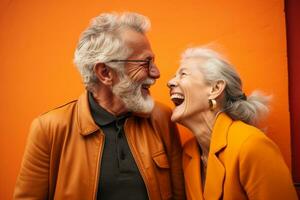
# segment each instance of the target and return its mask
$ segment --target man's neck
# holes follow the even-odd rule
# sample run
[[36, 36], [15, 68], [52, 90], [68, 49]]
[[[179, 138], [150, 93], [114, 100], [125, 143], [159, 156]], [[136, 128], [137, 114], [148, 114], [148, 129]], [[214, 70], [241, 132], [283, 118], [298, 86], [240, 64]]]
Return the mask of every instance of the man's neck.
[[96, 102], [103, 108], [112, 114], [116, 116], [118, 116], [128, 112], [128, 111], [122, 100], [114, 95], [111, 90], [110, 90], [106, 88], [101, 88], [103, 89], [99, 89], [95, 92], [92, 92], [92, 94]]

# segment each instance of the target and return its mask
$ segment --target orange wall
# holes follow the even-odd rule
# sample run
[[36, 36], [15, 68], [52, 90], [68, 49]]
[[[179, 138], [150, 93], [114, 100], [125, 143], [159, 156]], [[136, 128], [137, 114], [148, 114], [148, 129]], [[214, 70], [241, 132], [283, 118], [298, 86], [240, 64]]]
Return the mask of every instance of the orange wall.
[[[46, 111], [79, 96], [83, 89], [79, 75], [72, 63], [73, 52], [80, 34], [87, 25], [91, 18], [104, 11], [136, 11], [148, 16], [152, 22], [152, 29], [149, 35], [162, 76], [152, 91], [153, 96], [158, 100], [172, 106], [168, 96], [167, 81], [174, 73], [178, 65], [179, 55], [186, 47], [214, 42], [218, 43], [218, 49], [227, 55], [237, 67], [244, 82], [245, 92], [249, 94], [252, 90], [258, 88], [274, 96], [271, 115], [267, 121], [268, 126], [267, 133], [279, 146], [288, 165], [291, 161], [290, 150], [290, 134], [288, 104], [288, 82], [286, 57], [285, 24], [282, 0], [234, 0], [230, 1], [222, 0], [215, 1], [193, 0], [178, 1], [134, 0], [119, 1], [115, 0], [98, 0], [82, 1], [66, 0], [62, 1], [54, 0], [0, 0], [0, 60], [1, 72], [0, 87], [1, 91], [0, 108], [0, 155], [1, 159], [0, 170], [0, 199], [11, 199], [12, 193], [22, 156], [30, 123], [33, 118]], [[182, 130], [183, 139], [187, 138], [186, 131]]]

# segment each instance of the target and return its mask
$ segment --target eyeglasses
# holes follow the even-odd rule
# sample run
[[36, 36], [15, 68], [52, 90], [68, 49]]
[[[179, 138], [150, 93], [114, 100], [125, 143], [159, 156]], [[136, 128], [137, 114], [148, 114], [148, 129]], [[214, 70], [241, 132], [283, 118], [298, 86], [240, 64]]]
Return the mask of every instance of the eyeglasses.
[[150, 71], [150, 69], [153, 65], [154, 62], [153, 59], [147, 59], [145, 60], [114, 60], [108, 61], [108, 63], [111, 62], [127, 62], [131, 63], [129, 62], [138, 63], [142, 63], [148, 66], [147, 67]]

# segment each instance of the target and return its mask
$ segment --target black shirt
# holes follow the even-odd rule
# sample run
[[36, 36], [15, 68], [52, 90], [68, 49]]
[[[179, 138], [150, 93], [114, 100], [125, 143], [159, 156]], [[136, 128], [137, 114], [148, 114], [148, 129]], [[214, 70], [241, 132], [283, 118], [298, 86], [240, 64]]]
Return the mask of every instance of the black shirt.
[[130, 114], [128, 113], [117, 117], [113, 115], [96, 103], [90, 92], [89, 95], [89, 102], [93, 119], [97, 125], [101, 128], [105, 136], [105, 139], [100, 168], [99, 186], [98, 188], [97, 199], [106, 200], [118, 200], [122, 199], [131, 200], [144, 200], [148, 199], [147, 191], [143, 180], [133, 157], [128, 144], [123, 127], [126, 119]]

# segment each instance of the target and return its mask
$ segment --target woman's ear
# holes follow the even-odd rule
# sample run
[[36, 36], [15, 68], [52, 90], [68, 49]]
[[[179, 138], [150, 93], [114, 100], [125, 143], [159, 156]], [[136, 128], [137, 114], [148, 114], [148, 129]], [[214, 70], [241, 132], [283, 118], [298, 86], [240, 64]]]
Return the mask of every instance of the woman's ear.
[[212, 85], [210, 93], [210, 99], [215, 99], [222, 95], [223, 92], [226, 86], [226, 82], [223, 80], [219, 80], [214, 83]]
[[99, 63], [95, 65], [93, 69], [98, 79], [102, 84], [107, 85], [112, 85], [113, 81], [113, 74], [111, 69], [103, 63]]

